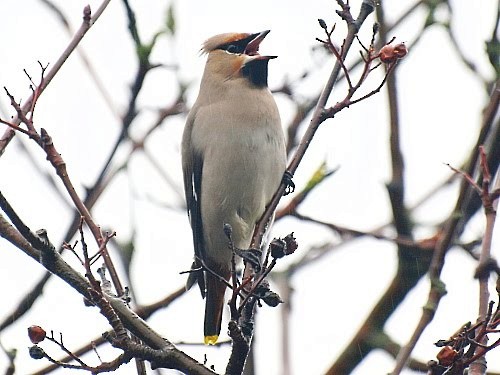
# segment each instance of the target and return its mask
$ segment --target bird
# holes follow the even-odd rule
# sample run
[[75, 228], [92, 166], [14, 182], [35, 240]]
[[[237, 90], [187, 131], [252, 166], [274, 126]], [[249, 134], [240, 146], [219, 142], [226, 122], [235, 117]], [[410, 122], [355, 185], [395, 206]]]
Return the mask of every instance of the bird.
[[286, 155], [285, 138], [277, 105], [268, 87], [268, 62], [276, 56], [259, 55], [259, 46], [271, 30], [255, 33], [223, 33], [210, 38], [202, 45], [202, 52], [208, 55], [197, 98], [187, 117], [182, 138], [181, 151], [185, 196], [192, 232], [195, 257], [186, 285], [187, 290], [197, 282], [200, 287], [202, 297], [206, 298], [204, 321], [204, 344], [215, 344], [220, 334], [225, 292], [228, 285], [221, 280], [230, 280], [232, 251], [223, 227], [229, 223], [231, 230], [231, 239], [234, 246], [240, 249], [248, 249], [257, 222], [280, 185], [286, 169]]

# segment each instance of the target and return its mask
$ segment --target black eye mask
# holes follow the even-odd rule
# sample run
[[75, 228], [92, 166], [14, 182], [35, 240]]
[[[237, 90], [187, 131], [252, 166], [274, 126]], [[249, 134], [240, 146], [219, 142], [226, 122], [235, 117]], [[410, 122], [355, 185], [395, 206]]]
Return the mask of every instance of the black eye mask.
[[243, 54], [247, 46], [258, 34], [252, 34], [245, 38], [240, 40], [227, 43], [222, 45], [217, 48], [218, 49], [224, 50], [230, 53], [239, 54]]

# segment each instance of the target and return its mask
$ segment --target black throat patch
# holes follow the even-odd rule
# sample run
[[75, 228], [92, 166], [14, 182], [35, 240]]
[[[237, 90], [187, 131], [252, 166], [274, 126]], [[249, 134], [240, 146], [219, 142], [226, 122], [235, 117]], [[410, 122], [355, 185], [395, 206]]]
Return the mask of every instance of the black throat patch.
[[242, 75], [247, 78], [254, 86], [259, 87], [268, 87], [268, 65], [269, 59], [258, 59], [253, 61], [248, 62], [242, 69]]

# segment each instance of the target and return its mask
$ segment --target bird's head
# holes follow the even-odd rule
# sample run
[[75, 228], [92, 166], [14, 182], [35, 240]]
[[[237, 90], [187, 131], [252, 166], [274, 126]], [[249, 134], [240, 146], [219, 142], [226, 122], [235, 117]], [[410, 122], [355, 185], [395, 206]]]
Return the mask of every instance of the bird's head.
[[267, 56], [259, 54], [259, 45], [270, 31], [270, 29], [259, 33], [227, 33], [214, 36], [209, 39], [203, 44], [202, 51], [208, 54], [207, 64], [206, 69], [216, 76], [222, 76], [224, 80], [239, 78], [246, 78], [254, 85], [258, 87], [267, 87], [268, 63], [269, 60], [278, 56]]

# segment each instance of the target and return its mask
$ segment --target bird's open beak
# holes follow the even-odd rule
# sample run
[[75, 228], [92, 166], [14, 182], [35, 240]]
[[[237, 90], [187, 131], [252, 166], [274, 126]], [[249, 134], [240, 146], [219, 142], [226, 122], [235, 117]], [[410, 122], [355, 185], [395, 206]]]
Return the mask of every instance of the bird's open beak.
[[263, 56], [258, 53], [259, 48], [260, 44], [264, 39], [270, 31], [271, 30], [266, 30], [259, 33], [254, 34], [255, 36], [247, 45], [245, 49], [244, 54], [249, 55], [247, 56], [252, 56], [252, 60], [270, 59], [274, 59], [278, 56]]

